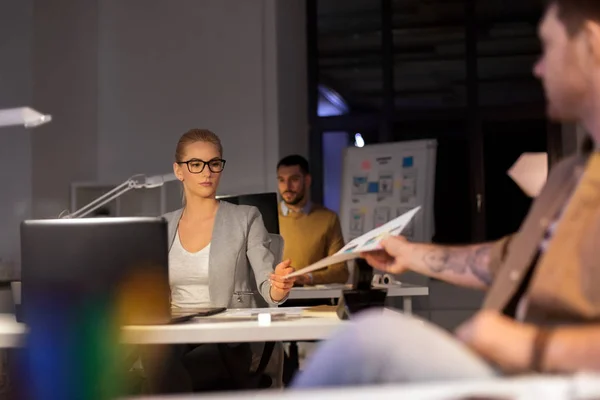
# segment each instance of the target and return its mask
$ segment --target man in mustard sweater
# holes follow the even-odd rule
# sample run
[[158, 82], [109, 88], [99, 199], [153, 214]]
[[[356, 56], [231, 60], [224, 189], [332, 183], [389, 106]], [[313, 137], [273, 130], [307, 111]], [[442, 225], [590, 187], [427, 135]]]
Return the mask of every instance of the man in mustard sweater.
[[[309, 201], [309, 191], [311, 180], [307, 159], [299, 155], [291, 155], [282, 159], [277, 166], [278, 189], [282, 199], [279, 208], [279, 216], [280, 232], [285, 241], [284, 252], [284, 259], [290, 259], [296, 271], [337, 252], [343, 247], [344, 243], [339, 220], [335, 212]], [[300, 285], [310, 285], [332, 283], [346, 283], [349, 273], [346, 263], [338, 263], [324, 269], [298, 277], [296, 283]]]

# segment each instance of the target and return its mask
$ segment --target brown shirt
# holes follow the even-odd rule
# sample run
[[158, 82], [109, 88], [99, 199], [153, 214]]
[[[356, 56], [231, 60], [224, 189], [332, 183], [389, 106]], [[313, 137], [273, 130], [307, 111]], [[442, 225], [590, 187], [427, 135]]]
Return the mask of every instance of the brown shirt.
[[[280, 204], [279, 211], [279, 218], [280, 232], [284, 240], [284, 259], [290, 259], [293, 267], [297, 270], [310, 265], [326, 257], [334, 254], [345, 246], [338, 217], [334, 212], [316, 204], [310, 204], [305, 210], [298, 212], [286, 210]], [[323, 269], [313, 272], [313, 284], [344, 283], [348, 280], [349, 272], [345, 262], [331, 265]]]
[[[524, 321], [542, 324], [574, 323], [600, 320], [600, 153], [596, 152], [587, 157], [580, 155], [571, 157], [558, 164], [552, 171], [542, 192], [535, 201], [526, 219], [517, 233], [497, 241], [491, 253], [490, 267], [494, 276], [494, 280], [482, 308], [503, 310], [514, 296], [529, 271], [533, 267], [531, 279], [524, 294], [525, 304], [523, 311]], [[545, 252], [540, 253], [539, 249], [549, 226], [563, 210]]]

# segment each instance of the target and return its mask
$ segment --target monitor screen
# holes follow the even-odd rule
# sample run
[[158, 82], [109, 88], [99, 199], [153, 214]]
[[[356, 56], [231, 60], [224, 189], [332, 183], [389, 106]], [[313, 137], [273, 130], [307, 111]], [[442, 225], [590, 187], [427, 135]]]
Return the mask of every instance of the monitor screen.
[[264, 193], [229, 196], [218, 196], [218, 199], [239, 205], [248, 205], [257, 207], [261, 214], [266, 228], [269, 233], [275, 234], [279, 234], [278, 203], [277, 193], [272, 192]]

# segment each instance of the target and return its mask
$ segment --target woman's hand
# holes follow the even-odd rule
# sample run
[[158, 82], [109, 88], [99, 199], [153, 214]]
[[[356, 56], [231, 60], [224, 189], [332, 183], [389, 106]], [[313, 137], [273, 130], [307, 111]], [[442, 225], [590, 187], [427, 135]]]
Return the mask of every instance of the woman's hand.
[[270, 276], [270, 280], [271, 288], [270, 293], [272, 300], [278, 302], [284, 299], [294, 285], [295, 278], [284, 278], [284, 276], [294, 272], [294, 268], [290, 266], [291, 262], [290, 260], [285, 260], [276, 266], [274, 273]]

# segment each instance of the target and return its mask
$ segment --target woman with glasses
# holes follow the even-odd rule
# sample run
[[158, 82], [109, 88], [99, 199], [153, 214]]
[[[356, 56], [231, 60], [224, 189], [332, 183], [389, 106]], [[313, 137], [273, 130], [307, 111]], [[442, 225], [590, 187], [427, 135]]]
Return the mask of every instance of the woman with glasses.
[[[294, 279], [285, 279], [284, 276], [294, 271], [288, 259], [275, 266], [275, 258], [269, 247], [270, 239], [259, 211], [256, 207], [236, 205], [216, 199], [216, 193], [225, 165], [222, 146], [219, 137], [209, 130], [193, 129], [183, 135], [178, 142], [173, 166], [176, 177], [183, 183], [184, 203], [183, 208], [165, 215], [168, 222], [169, 242], [169, 269], [172, 307], [219, 307], [238, 308], [263, 307], [280, 304], [285, 300], [294, 283]], [[175, 392], [229, 388], [227, 384], [249, 372], [253, 354], [248, 343], [224, 346], [214, 345], [195, 345], [171, 346], [166, 366], [167, 374], [157, 381], [148, 383], [156, 385], [156, 392]]]

